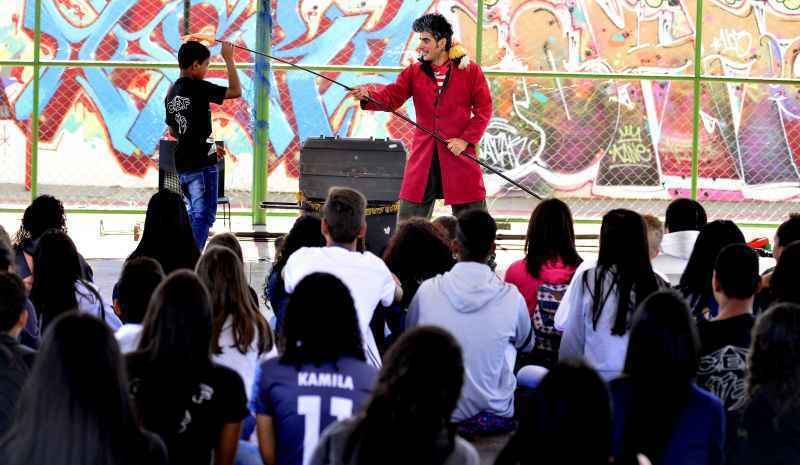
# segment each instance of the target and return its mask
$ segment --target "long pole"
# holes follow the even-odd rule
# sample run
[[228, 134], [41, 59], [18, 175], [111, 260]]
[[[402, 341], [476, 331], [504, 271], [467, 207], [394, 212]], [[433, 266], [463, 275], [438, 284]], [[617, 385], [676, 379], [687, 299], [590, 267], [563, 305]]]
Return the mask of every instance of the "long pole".
[[[315, 75], [341, 87], [349, 91], [354, 89], [334, 79], [333, 79], [312, 70], [280, 58], [239, 45], [233, 44], [234, 47], [244, 50], [257, 55], [261, 55]], [[530, 189], [513, 180], [492, 166], [473, 156], [463, 152], [461, 155], [477, 163], [521, 190], [527, 193], [540, 201], [542, 197]], [[371, 97], [366, 98], [373, 103], [398, 117], [429, 135], [441, 143], [447, 144], [447, 141], [439, 134], [425, 127], [420, 125], [406, 116], [392, 109]], [[184, 38], [203, 40], [211, 42], [224, 42], [213, 37], [199, 34], [192, 34]]]

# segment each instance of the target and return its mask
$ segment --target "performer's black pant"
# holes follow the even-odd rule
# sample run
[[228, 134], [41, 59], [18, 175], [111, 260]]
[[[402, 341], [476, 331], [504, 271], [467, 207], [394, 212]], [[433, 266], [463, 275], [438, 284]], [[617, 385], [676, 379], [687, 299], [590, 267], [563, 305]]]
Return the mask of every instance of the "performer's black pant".
[[[434, 149], [426, 190], [421, 203], [416, 203], [401, 199], [398, 214], [398, 223], [413, 217], [420, 217], [431, 219], [436, 199], [443, 198], [441, 178], [441, 174], [437, 151]], [[451, 205], [452, 212], [453, 216], [457, 216], [462, 212], [471, 209], [479, 209], [488, 210], [485, 199], [480, 201], [462, 204], [455, 204]]]
[[[421, 217], [431, 219], [435, 203], [435, 199], [425, 203], [416, 203], [400, 199], [398, 218], [398, 223], [412, 217]], [[485, 199], [481, 201], [463, 204], [455, 204], [451, 205], [452, 212], [453, 216], [457, 216], [462, 212], [471, 209], [478, 209], [487, 210], [487, 205]]]

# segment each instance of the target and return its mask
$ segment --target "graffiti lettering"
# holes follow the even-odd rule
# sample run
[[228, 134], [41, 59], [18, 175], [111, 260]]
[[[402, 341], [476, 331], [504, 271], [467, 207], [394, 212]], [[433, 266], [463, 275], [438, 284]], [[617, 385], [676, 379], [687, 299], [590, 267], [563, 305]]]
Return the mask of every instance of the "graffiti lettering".
[[191, 100], [188, 98], [179, 96], [175, 96], [175, 98], [167, 104], [167, 111], [170, 113], [174, 113], [187, 110], [191, 104]]
[[621, 129], [619, 137], [612, 146], [609, 152], [614, 163], [629, 164], [640, 164], [652, 161], [652, 154], [642, 141], [641, 128], [628, 125]]
[[752, 38], [750, 34], [745, 31], [738, 31], [727, 29], [721, 29], [719, 35], [713, 39], [711, 47], [721, 53], [731, 52], [740, 58], [744, 58], [752, 54], [751, 50], [752, 44]]
[[491, 121], [486, 133], [481, 143], [481, 154], [492, 166], [508, 170], [516, 168], [520, 165], [520, 161], [521, 157], [530, 155], [530, 148], [531, 142], [529, 138], [520, 134], [518, 129], [510, 125], [505, 119], [496, 118]]

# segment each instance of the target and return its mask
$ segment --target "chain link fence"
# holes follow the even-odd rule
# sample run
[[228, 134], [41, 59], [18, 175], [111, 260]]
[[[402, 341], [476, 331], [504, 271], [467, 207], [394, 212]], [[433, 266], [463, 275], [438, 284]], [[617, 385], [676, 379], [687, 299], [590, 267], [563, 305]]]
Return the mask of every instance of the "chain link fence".
[[[14, 207], [27, 204], [30, 200], [30, 168], [31, 158], [29, 142], [31, 138], [30, 117], [25, 110], [32, 108], [32, 93], [25, 91], [32, 81], [32, 67], [7, 65], [0, 67], [0, 207]], [[21, 29], [24, 13], [23, 0], [8, 0], [0, 11], [0, 60], [33, 60], [33, 40]]]
[[[398, 73], [373, 67], [404, 67], [416, 60], [417, 39], [410, 28], [415, 18], [429, 11], [443, 12], [472, 57], [479, 55], [494, 97], [494, 114], [481, 145], [481, 157], [516, 181], [541, 194], [566, 198], [579, 218], [598, 218], [609, 208], [622, 206], [660, 215], [673, 197], [697, 195], [713, 217], [776, 222], [795, 209], [800, 190], [800, 84], [701, 81], [698, 114], [694, 113], [695, 1], [640, 0], [535, 2], [524, 0], [417, 0], [303, 1], [271, 0], [272, 54], [292, 62], [323, 67], [320, 72], [349, 86], [392, 83]], [[79, 2], [63, 0], [42, 0], [39, 152], [31, 154], [31, 130], [35, 0], [13, 0], [0, 14], [0, 142], [0, 205], [20, 208], [29, 202], [31, 188], [59, 196], [70, 207], [98, 209], [143, 208], [158, 184], [158, 142], [165, 134], [163, 99], [178, 73], [175, 63], [181, 35], [188, 29], [256, 49], [257, 0], [204, 0]], [[303, 72], [277, 67], [270, 72], [268, 140], [254, 140], [254, 55], [236, 50], [245, 96], [213, 109], [214, 136], [228, 145], [225, 185], [234, 209], [250, 210], [253, 178], [254, 144], [268, 146], [268, 185], [271, 197], [297, 192], [299, 147], [308, 136], [389, 137], [410, 145], [413, 128], [391, 114], [361, 111], [340, 86]], [[733, 78], [800, 78], [800, 28], [796, 0], [746, 1], [735, 16], [724, 2], [704, 1], [701, 74]], [[499, 178], [487, 173], [485, 179], [493, 208], [498, 214], [527, 216], [534, 203]], [[213, 66], [207, 78], [224, 84], [226, 72]], [[220, 65], [219, 45], [211, 47], [213, 64]], [[410, 102], [400, 110], [415, 118]], [[542, 72], [559, 73], [559, 77], [542, 77]], [[698, 143], [694, 154], [695, 120]]]
[[30, 95], [26, 96], [22, 95], [26, 84], [30, 79], [30, 69], [22, 67], [0, 67], [0, 207], [11, 207], [25, 204], [31, 199], [28, 191], [30, 184], [30, 165], [31, 161], [29, 143], [31, 134], [30, 119], [25, 119], [18, 117], [18, 109], [32, 106], [32, 100]]

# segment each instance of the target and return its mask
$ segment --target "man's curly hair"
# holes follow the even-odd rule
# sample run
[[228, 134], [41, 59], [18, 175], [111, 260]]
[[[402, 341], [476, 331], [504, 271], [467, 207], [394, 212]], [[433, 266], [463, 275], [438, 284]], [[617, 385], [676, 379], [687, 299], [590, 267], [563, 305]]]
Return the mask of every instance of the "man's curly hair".
[[431, 13], [422, 16], [415, 20], [413, 24], [413, 31], [418, 33], [425, 32], [430, 33], [438, 41], [444, 38], [446, 39], [445, 50], [449, 51], [452, 44], [453, 29], [451, 25], [444, 16], [438, 13]]

